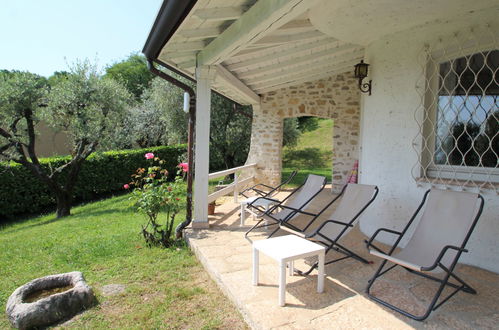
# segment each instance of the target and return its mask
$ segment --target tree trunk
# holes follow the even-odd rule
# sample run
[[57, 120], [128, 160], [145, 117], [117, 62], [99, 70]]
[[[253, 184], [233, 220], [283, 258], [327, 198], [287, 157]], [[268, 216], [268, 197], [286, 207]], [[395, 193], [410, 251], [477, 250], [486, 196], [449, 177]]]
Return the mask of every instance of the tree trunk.
[[66, 216], [70, 215], [70, 212], [72, 204], [72, 192], [69, 193], [64, 191], [61, 191], [56, 194], [57, 209], [56, 214], [57, 218], [65, 217]]

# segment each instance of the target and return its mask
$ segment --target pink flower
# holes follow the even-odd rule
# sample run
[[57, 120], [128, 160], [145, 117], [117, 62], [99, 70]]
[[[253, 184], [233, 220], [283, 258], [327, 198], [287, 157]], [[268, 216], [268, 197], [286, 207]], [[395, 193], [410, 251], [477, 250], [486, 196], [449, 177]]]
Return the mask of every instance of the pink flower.
[[125, 189], [129, 189], [130, 188], [129, 184], [124, 184], [123, 188]]
[[188, 163], [187, 163], [183, 162], [185, 163], [181, 163], [177, 166], [183, 169], [182, 170], [183, 172], [187, 172], [189, 171], [189, 167]]
[[154, 158], [154, 154], [152, 153], [146, 153], [145, 156], [146, 159], [150, 159]]

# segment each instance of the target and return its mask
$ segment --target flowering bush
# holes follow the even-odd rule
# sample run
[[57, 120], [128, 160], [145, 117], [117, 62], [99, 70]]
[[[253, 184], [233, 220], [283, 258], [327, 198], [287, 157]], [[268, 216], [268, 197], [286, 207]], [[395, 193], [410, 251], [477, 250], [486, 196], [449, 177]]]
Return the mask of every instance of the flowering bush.
[[[132, 180], [129, 184], [125, 184], [122, 188], [127, 189], [134, 187], [132, 194], [131, 199], [136, 210], [146, 215], [148, 220], [146, 224], [142, 226], [142, 233], [148, 245], [160, 245], [167, 247], [171, 245], [173, 241], [171, 237], [175, 217], [181, 209], [184, 196], [182, 175], [177, 176], [174, 182], [167, 182], [168, 172], [163, 166], [165, 162], [157, 157], [152, 153], [146, 153], [145, 158], [151, 161], [151, 165], [147, 169], [143, 168], [139, 168], [132, 176]], [[166, 219], [163, 226], [158, 218], [160, 212], [166, 212]], [[183, 170], [179, 169], [179, 175]]]
[[188, 163], [182, 162], [184, 163], [181, 163], [177, 166], [180, 167], [183, 172], [185, 173], [189, 171], [189, 168]]

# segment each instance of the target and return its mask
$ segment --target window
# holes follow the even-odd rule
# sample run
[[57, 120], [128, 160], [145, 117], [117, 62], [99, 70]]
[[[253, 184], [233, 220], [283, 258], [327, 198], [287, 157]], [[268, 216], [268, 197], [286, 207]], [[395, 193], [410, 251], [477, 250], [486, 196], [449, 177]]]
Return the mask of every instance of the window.
[[496, 42], [488, 45], [488, 49], [480, 49], [476, 46], [470, 48], [452, 47], [436, 52], [426, 48], [424, 70], [425, 86], [422, 96], [423, 121], [420, 123], [423, 146], [419, 153], [418, 173], [414, 176], [421, 182], [428, 182], [439, 185], [483, 188], [498, 191], [499, 180], [499, 51]]

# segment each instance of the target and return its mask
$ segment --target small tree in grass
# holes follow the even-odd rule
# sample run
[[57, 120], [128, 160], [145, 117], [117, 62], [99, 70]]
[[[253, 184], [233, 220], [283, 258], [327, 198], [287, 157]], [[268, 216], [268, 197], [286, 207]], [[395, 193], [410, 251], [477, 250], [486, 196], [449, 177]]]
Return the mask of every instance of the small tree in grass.
[[[103, 79], [98, 73], [95, 67], [87, 63], [78, 63], [66, 77], [49, 89], [44, 79], [28, 72], [16, 72], [0, 75], [0, 158], [18, 163], [26, 167], [48, 187], [55, 197], [57, 205], [57, 218], [70, 215], [73, 192], [82, 164], [99, 146], [111, 142], [105, 138], [113, 135], [122, 120], [122, 116], [131, 97], [123, 86], [111, 79]], [[57, 131], [65, 131], [70, 138], [72, 149], [72, 159], [58, 168], [43, 167], [36, 153], [35, 142], [36, 133], [35, 125], [42, 120]]]

